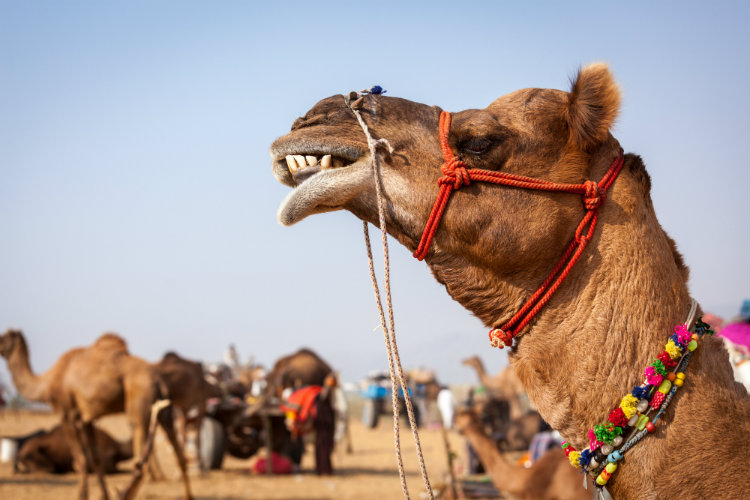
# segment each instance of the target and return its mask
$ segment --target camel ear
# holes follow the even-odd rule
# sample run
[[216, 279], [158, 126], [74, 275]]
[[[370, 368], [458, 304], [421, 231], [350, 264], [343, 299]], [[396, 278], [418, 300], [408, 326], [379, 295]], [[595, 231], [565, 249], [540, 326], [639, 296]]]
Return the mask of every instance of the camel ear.
[[620, 101], [620, 92], [608, 67], [605, 63], [594, 63], [580, 70], [572, 83], [566, 115], [566, 119], [570, 130], [570, 141], [581, 148], [586, 149], [606, 139], [618, 113]]

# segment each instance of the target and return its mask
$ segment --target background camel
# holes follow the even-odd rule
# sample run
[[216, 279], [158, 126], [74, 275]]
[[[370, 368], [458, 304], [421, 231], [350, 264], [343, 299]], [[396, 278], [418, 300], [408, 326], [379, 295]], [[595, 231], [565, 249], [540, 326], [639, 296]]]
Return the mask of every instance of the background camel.
[[495, 442], [486, 435], [476, 414], [469, 410], [458, 411], [455, 421], [455, 429], [466, 438], [476, 452], [485, 470], [490, 476], [496, 488], [502, 492], [515, 498], [558, 500], [589, 499], [592, 494], [583, 488], [581, 476], [577, 470], [570, 466], [562, 450], [558, 449], [547, 452], [529, 468], [509, 464], [497, 448]]
[[[133, 428], [133, 444], [135, 456], [139, 457], [147, 436], [151, 405], [158, 397], [167, 395], [163, 382], [150, 364], [128, 353], [126, 342], [115, 334], [107, 333], [98, 338], [94, 344], [85, 348], [77, 348], [65, 353], [49, 371], [41, 375], [34, 374], [31, 369], [27, 344], [23, 334], [16, 330], [10, 330], [0, 337], [0, 351], [5, 358], [19, 394], [28, 400], [48, 402], [62, 417], [62, 427], [71, 446], [75, 467], [80, 473], [79, 498], [88, 498], [88, 468], [96, 471], [103, 498], [108, 498], [102, 462], [94, 444], [94, 421], [101, 416], [125, 411]], [[175, 451], [182, 474], [186, 498], [191, 498], [184, 453], [177, 440], [171, 411], [163, 411], [157, 416]]]
[[511, 365], [507, 366], [495, 375], [489, 375], [486, 371], [482, 360], [477, 356], [473, 356], [462, 361], [463, 364], [474, 369], [481, 385], [490, 392], [493, 397], [507, 400], [510, 406], [510, 418], [515, 420], [523, 416], [529, 409], [528, 398], [525, 390], [519, 378], [516, 375]]
[[[48, 431], [37, 433], [25, 440], [19, 449], [14, 465], [14, 471], [23, 473], [42, 472], [62, 474], [73, 471], [73, 456], [70, 444], [61, 425], [57, 425]], [[133, 451], [132, 440], [121, 442], [114, 439], [105, 431], [95, 426], [94, 431], [95, 444], [105, 473], [112, 473], [117, 472], [117, 463], [133, 458]], [[89, 463], [89, 472], [96, 472], [92, 469]]]
[[172, 405], [182, 413], [182, 432], [181, 432], [183, 447], [187, 436], [187, 425], [189, 421], [192, 427], [198, 430], [195, 437], [196, 453], [200, 469], [203, 473], [207, 469], [201, 458], [201, 442], [200, 429], [206, 414], [206, 401], [211, 391], [208, 383], [204, 378], [202, 364], [185, 359], [174, 352], [168, 352], [163, 357], [161, 361], [154, 365], [156, 372], [160, 375], [167, 387]]
[[267, 376], [266, 394], [279, 396], [285, 388], [297, 388], [309, 385], [323, 385], [326, 377], [334, 371], [323, 359], [310, 349], [302, 348], [296, 352], [278, 359]]
[[[579, 450], [588, 445], [587, 430], [604, 420], [621, 397], [642, 381], [642, 371], [661, 350], [676, 325], [685, 321], [691, 306], [687, 270], [673, 240], [661, 229], [650, 199], [650, 180], [640, 156], [626, 153], [623, 166], [598, 213], [598, 226], [581, 258], [557, 292], [516, 341], [509, 357], [531, 400], [546, 421]], [[432, 272], [449, 294], [492, 329], [504, 324], [545, 279], [570, 242], [585, 212], [581, 197], [473, 182], [453, 193], [425, 259]], [[620, 93], [606, 64], [586, 66], [573, 80], [570, 91], [528, 88], [500, 97], [485, 108], [454, 112], [446, 144], [470, 168], [493, 170], [561, 183], [580, 184], [590, 178], [598, 182], [621, 153], [621, 144], [609, 133], [619, 109]], [[750, 495], [750, 457], [746, 437], [750, 432], [750, 396], [733, 380], [727, 354], [718, 340], [706, 337], [690, 363], [687, 386], [681, 390], [653, 436], [632, 449], [608, 486], [615, 498], [626, 500], [645, 497], [746, 498]], [[280, 182], [295, 188], [282, 203], [277, 216], [282, 224], [292, 224], [312, 214], [345, 209], [367, 222], [377, 223], [377, 203], [369, 148], [359, 123], [342, 95], [326, 98], [293, 123], [291, 132], [271, 145], [273, 173]], [[367, 94], [357, 105], [373, 137], [386, 139], [390, 147], [380, 153], [381, 183], [386, 200], [385, 217], [389, 233], [412, 252], [416, 250], [437, 195], [444, 159], [437, 134], [442, 109], [397, 98]], [[341, 160], [321, 167], [325, 154]], [[701, 197], [698, 193], [685, 193], [686, 204]], [[702, 471], [685, 482], [685, 471]], [[295, 161], [307, 156], [317, 161]]]

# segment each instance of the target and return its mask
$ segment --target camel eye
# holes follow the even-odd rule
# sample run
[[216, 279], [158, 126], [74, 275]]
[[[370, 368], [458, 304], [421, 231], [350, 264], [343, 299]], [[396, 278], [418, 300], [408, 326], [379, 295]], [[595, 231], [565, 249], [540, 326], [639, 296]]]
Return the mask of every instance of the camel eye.
[[461, 144], [461, 149], [467, 153], [476, 154], [482, 154], [486, 152], [490, 149], [492, 142], [489, 138], [485, 137], [474, 137], [469, 139]]

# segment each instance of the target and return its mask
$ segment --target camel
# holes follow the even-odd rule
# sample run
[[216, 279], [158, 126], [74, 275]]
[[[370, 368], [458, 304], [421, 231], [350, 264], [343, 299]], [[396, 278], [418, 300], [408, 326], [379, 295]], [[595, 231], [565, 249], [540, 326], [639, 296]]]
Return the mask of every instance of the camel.
[[497, 448], [495, 442], [486, 435], [476, 414], [469, 410], [458, 411], [455, 421], [455, 429], [467, 439], [476, 452], [484, 468], [491, 477], [496, 488], [506, 495], [521, 499], [572, 500], [577, 499], [581, 500], [590, 498], [591, 494], [583, 488], [581, 476], [569, 463], [561, 449], [550, 450], [528, 468], [509, 464]]
[[477, 374], [480, 384], [495, 398], [507, 400], [510, 406], [510, 419], [515, 420], [519, 419], [529, 410], [526, 393], [520, 381], [513, 370], [512, 366], [506, 366], [502, 371], [492, 377], [486, 372], [482, 360], [477, 356], [473, 356], [462, 361], [462, 364], [471, 367]]
[[[37, 375], [31, 371], [28, 346], [22, 332], [9, 329], [0, 339], [0, 352], [5, 358], [19, 394], [29, 400], [47, 402], [62, 416], [62, 425], [72, 450], [75, 467], [79, 474], [79, 499], [88, 498], [88, 470], [90, 466], [95, 470], [104, 500], [109, 497], [104, 477], [103, 465], [94, 442], [94, 421], [104, 415], [125, 412], [133, 428], [133, 446], [135, 456], [140, 457], [147, 437], [152, 402], [168, 393], [162, 380], [150, 364], [130, 354], [123, 339], [112, 333], [103, 334], [89, 347], [73, 349], [67, 352], [45, 374]], [[192, 498], [186, 469], [186, 460], [174, 429], [171, 407], [166, 407], [157, 417], [175, 451], [181, 471], [186, 499]]]
[[325, 377], [333, 371], [326, 362], [310, 349], [302, 348], [296, 352], [278, 359], [267, 377], [266, 394], [280, 396], [282, 389], [291, 388], [297, 388], [309, 385], [324, 385]]
[[[209, 396], [210, 388], [208, 382], [204, 379], [202, 364], [188, 360], [171, 351], [165, 354], [160, 362], [156, 363], [154, 367], [163, 380], [167, 387], [172, 405], [180, 410], [182, 414], [182, 434], [183, 449], [185, 439], [189, 413], [192, 409], [196, 409], [196, 416], [190, 420], [192, 425], [199, 430], [206, 413], [206, 400]], [[200, 471], [204, 473], [207, 469], [201, 458], [201, 443], [200, 432], [197, 432], [195, 442]]]
[[[549, 300], [515, 337], [508, 357], [531, 400], [545, 420], [578, 450], [588, 447], [588, 429], [605, 421], [622, 397], [643, 381], [643, 369], [660, 353], [676, 325], [687, 322], [692, 304], [687, 282], [688, 270], [677, 247], [659, 224], [650, 197], [650, 178], [640, 156], [625, 153], [610, 131], [619, 109], [620, 91], [606, 63], [584, 66], [573, 79], [569, 91], [528, 87], [500, 97], [484, 108], [453, 112], [443, 148], [440, 141], [441, 108], [372, 93], [357, 97], [338, 95], [324, 99], [293, 123], [291, 132], [271, 144], [272, 170], [278, 181], [293, 188], [276, 213], [281, 224], [291, 225], [310, 215], [344, 209], [368, 223], [378, 224], [378, 185], [384, 197], [384, 218], [388, 233], [424, 261], [449, 295], [480, 319], [497, 338], [501, 329], [544, 282], [571, 244], [588, 244]], [[744, 388], [734, 383], [728, 357], [719, 340], [705, 334], [691, 360], [686, 382], [651, 435], [632, 448], [606, 488], [618, 500], [649, 498], [747, 498], [750, 494], [750, 455], [746, 439], [750, 432], [750, 397]], [[440, 185], [447, 149], [470, 168], [585, 186], [586, 199], [576, 195], [468, 181], [469, 172], [452, 160]], [[437, 226], [429, 217], [438, 194], [456, 187]], [[583, 217], [598, 209], [597, 228], [574, 235]], [[357, 109], [373, 139], [369, 144], [353, 109]], [[614, 165], [622, 170], [597, 184]], [[374, 180], [374, 159], [380, 173], [379, 186]], [[700, 194], [685, 193], [687, 203]], [[419, 246], [425, 227], [428, 235]]]
[[[73, 471], [73, 456], [70, 444], [61, 425], [57, 425], [51, 429], [38, 433], [26, 439], [19, 449], [14, 465], [14, 471], [22, 473], [43, 472], [59, 474], [66, 473]], [[96, 446], [105, 472], [110, 474], [118, 471], [117, 464], [122, 461], [131, 459], [133, 455], [132, 441], [120, 442], [114, 439], [105, 431], [95, 426], [94, 431]], [[88, 472], [95, 473], [90, 463]]]

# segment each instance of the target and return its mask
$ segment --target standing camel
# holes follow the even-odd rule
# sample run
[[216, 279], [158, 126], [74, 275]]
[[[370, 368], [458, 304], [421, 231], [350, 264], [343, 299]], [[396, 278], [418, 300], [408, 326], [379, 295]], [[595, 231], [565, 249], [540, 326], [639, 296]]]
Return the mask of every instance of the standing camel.
[[183, 449], [186, 436], [186, 431], [189, 413], [192, 409], [196, 409], [196, 415], [191, 424], [197, 429], [195, 442], [200, 472], [204, 472], [208, 469], [201, 459], [201, 442], [200, 429], [206, 413], [206, 400], [209, 396], [209, 385], [204, 377], [203, 368], [200, 363], [188, 360], [173, 352], [167, 352], [160, 361], [153, 366], [168, 388], [171, 404], [182, 412], [182, 439]]
[[[369, 93], [350, 102], [342, 95], [326, 98], [293, 123], [291, 132], [271, 145], [272, 169], [278, 181], [294, 188], [279, 208], [278, 220], [287, 226], [313, 214], [345, 209], [367, 222], [378, 224], [378, 205], [372, 160], [378, 160], [387, 232], [425, 261], [450, 295], [484, 322], [496, 338], [518, 333], [509, 357], [530, 398], [546, 421], [579, 451], [589, 445], [588, 429], [603, 422], [624, 395], [643, 381], [643, 369], [660, 353], [676, 325], [686, 322], [691, 306], [687, 269], [673, 241], [659, 225], [650, 197], [650, 179], [639, 155], [623, 154], [619, 142], [609, 133], [619, 109], [620, 93], [606, 64], [594, 64], [579, 71], [569, 91], [529, 88], [503, 95], [485, 108], [442, 114], [441, 108]], [[665, 498], [750, 498], [750, 455], [747, 438], [750, 433], [750, 397], [745, 389], [734, 382], [727, 354], [718, 339], [706, 336], [693, 354], [684, 385], [651, 435], [632, 448], [606, 487], [616, 499]], [[520, 323], [521, 332], [500, 331], [541, 285], [564, 255], [580, 259], [560, 285], [547, 285], [554, 294], [529, 322]], [[517, 181], [515, 187], [491, 184], [471, 175], [481, 169], [507, 181], [524, 177], [577, 186], [578, 195], [523, 188], [540, 184]], [[455, 189], [440, 220], [429, 218], [438, 193], [449, 194]], [[353, 109], [357, 110], [375, 140], [375, 159]], [[595, 213], [598, 227], [587, 225], [575, 235], [582, 220], [592, 222]], [[686, 203], [698, 201], [700, 194], [685, 193]]]
[[[125, 412], [133, 429], [133, 448], [135, 457], [140, 457], [147, 437], [151, 406], [156, 399], [167, 395], [162, 381], [152, 366], [145, 361], [129, 354], [125, 340], [112, 333], [103, 334], [92, 346], [68, 350], [45, 374], [37, 375], [32, 372], [26, 340], [20, 331], [10, 330], [0, 337], [0, 352], [5, 358], [19, 394], [29, 400], [47, 402], [62, 416], [62, 425], [71, 446], [75, 467], [79, 474], [79, 498], [88, 499], [88, 469], [95, 469], [104, 500], [109, 498], [104, 477], [103, 465], [95, 444], [94, 420], [104, 415]], [[158, 413], [158, 419], [173, 446], [182, 474], [186, 499], [192, 498], [187, 475], [185, 457], [175, 434], [171, 410]]]
[[498, 450], [495, 442], [487, 436], [477, 416], [472, 411], [464, 410], [458, 413], [455, 420], [455, 429], [468, 440], [497, 489], [515, 498], [523, 499], [568, 500], [587, 500], [592, 495], [583, 488], [581, 476], [578, 471], [570, 466], [562, 450], [556, 449], [546, 453], [529, 468], [510, 464]]

